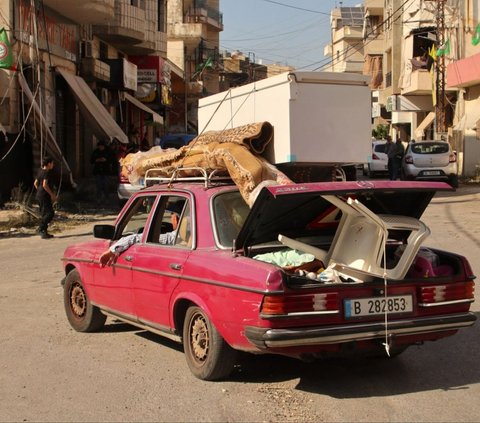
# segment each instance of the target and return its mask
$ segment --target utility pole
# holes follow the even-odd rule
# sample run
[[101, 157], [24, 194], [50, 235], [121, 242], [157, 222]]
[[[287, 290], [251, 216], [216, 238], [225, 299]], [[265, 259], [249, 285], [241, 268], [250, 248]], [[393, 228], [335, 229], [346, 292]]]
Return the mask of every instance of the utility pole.
[[[443, 133], [447, 131], [446, 124], [446, 117], [445, 113], [446, 109], [445, 80], [445, 54], [442, 54], [436, 58], [436, 106], [435, 110], [436, 116], [436, 133]], [[437, 48], [445, 48], [445, 6], [446, 0], [437, 0], [436, 30]]]

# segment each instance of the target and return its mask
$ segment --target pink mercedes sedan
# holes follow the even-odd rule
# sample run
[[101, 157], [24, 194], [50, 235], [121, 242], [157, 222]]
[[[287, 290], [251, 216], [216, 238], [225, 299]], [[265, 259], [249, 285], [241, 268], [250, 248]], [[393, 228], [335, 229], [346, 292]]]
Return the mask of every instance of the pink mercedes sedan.
[[[474, 298], [474, 276], [467, 259], [457, 254], [423, 246], [431, 230], [421, 221], [422, 214], [437, 191], [452, 189], [446, 183], [390, 181], [360, 182], [321, 182], [264, 187], [250, 209], [234, 184], [208, 179], [204, 181], [187, 180], [153, 185], [134, 194], [120, 213], [114, 225], [95, 225], [95, 239], [68, 247], [64, 253], [64, 301], [67, 318], [73, 328], [80, 332], [100, 331], [109, 316], [182, 343], [189, 368], [196, 377], [205, 380], [225, 379], [233, 371], [238, 352], [272, 353], [307, 359], [350, 354], [394, 357], [411, 345], [442, 339], [474, 324], [476, 317], [469, 310]], [[99, 257], [112, 251], [112, 260], [102, 264]]]

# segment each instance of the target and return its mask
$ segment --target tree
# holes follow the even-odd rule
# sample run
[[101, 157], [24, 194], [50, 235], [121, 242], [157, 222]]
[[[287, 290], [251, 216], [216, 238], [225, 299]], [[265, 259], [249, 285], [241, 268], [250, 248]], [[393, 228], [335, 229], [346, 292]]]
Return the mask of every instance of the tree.
[[378, 124], [376, 128], [372, 129], [372, 136], [376, 139], [385, 139], [389, 132], [389, 128], [388, 125], [386, 125]]

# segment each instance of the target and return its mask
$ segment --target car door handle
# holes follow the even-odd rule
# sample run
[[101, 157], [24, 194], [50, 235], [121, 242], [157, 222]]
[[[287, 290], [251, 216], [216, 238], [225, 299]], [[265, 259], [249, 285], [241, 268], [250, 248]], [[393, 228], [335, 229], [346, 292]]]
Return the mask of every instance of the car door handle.
[[134, 261], [133, 260], [133, 256], [129, 255], [128, 255], [124, 257], [124, 260], [128, 262]]
[[181, 270], [182, 268], [181, 264], [175, 263], [170, 263], [170, 268], [174, 270]]

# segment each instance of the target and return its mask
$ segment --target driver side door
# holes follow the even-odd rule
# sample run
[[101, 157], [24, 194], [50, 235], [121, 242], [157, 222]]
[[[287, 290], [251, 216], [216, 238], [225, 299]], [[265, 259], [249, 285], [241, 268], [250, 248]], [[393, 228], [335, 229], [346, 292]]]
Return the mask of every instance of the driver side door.
[[137, 236], [138, 242], [133, 244], [124, 251], [120, 253], [112, 265], [103, 267], [98, 266], [95, 271], [95, 280], [97, 295], [97, 302], [112, 312], [130, 320], [136, 320], [136, 316], [132, 288], [132, 261], [142, 243], [150, 225], [151, 215], [156, 199], [156, 195], [148, 194], [150, 195], [138, 195], [117, 225], [114, 239], [118, 241], [127, 237]]

